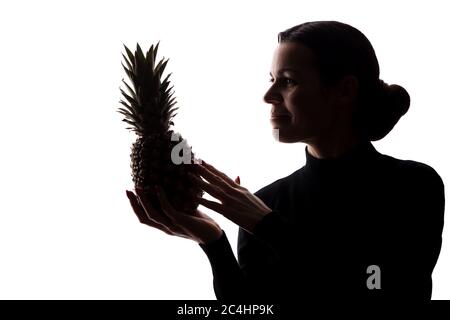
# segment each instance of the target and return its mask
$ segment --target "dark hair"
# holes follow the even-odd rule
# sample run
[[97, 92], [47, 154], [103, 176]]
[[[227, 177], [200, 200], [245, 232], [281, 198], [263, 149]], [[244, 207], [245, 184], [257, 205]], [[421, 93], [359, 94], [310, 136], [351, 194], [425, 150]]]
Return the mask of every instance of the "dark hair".
[[354, 127], [363, 138], [373, 141], [379, 140], [388, 134], [399, 120], [409, 110], [410, 100], [408, 92], [402, 87], [398, 85], [389, 85], [379, 79], [379, 64], [373, 48], [370, 42], [362, 32], [347, 24], [335, 21], [315, 21], [304, 23], [290, 28], [278, 34], [278, 42], [297, 42], [306, 46], [315, 53], [315, 66], [319, 73], [321, 85], [330, 86], [334, 84], [345, 75], [353, 75], [358, 79], [359, 83], [358, 97], [354, 115]]

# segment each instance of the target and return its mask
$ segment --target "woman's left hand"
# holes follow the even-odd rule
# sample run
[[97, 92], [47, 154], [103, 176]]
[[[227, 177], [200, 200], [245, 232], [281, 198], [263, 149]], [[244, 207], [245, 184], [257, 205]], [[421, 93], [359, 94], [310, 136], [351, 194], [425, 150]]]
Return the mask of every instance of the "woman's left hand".
[[215, 198], [221, 201], [220, 203], [202, 198], [198, 198], [199, 203], [204, 206], [221, 214], [252, 234], [256, 225], [264, 216], [272, 211], [262, 200], [240, 185], [239, 177], [234, 181], [225, 174], [212, 166], [201, 160], [201, 164], [195, 164], [197, 171], [206, 181], [191, 174], [192, 180], [203, 190]]

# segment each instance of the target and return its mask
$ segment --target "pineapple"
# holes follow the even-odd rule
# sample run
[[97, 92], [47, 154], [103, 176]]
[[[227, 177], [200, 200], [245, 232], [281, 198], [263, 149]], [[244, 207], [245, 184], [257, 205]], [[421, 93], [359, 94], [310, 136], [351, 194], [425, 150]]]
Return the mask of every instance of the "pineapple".
[[[204, 192], [189, 179], [188, 172], [198, 177], [194, 164], [198, 162], [191, 148], [183, 138], [172, 130], [174, 113], [178, 108], [173, 107], [176, 103], [169, 80], [170, 74], [161, 82], [162, 74], [169, 59], [161, 59], [156, 66], [155, 61], [159, 45], [159, 41], [154, 48], [153, 44], [145, 55], [138, 43], [134, 54], [124, 45], [127, 56], [122, 53], [126, 66], [122, 63], [132, 87], [122, 78], [128, 93], [120, 89], [124, 99], [119, 102], [126, 108], [119, 108], [118, 112], [126, 117], [122, 120], [132, 126], [127, 128], [135, 133], [137, 137], [131, 148], [131, 164], [132, 178], [136, 190], [141, 190], [154, 206], [156, 210], [160, 210], [159, 202], [152, 189], [155, 184], [161, 186], [174, 208], [188, 214], [194, 214], [199, 204], [196, 198], [202, 196]], [[180, 149], [183, 153], [180, 158]], [[179, 161], [182, 156], [183, 161]]]

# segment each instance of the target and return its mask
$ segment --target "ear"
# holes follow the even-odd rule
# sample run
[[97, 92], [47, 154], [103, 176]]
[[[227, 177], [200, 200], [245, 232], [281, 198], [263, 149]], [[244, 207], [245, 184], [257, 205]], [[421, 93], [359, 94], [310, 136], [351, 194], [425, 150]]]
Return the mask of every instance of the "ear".
[[359, 82], [357, 78], [355, 76], [351, 75], [347, 75], [345, 76], [339, 80], [337, 87], [337, 93], [338, 91], [337, 97], [341, 102], [342, 103], [347, 104], [351, 104], [354, 100], [355, 102], [358, 94], [359, 86]]

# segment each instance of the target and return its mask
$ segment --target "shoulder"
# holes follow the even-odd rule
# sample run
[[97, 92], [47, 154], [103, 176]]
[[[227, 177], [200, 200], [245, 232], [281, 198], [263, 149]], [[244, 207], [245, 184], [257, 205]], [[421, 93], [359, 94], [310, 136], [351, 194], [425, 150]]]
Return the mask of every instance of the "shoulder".
[[415, 223], [422, 228], [441, 230], [443, 223], [444, 216], [445, 198], [444, 183], [441, 177], [433, 167], [427, 164], [418, 161], [398, 159], [384, 154], [381, 159], [382, 163], [380, 166], [384, 174], [379, 175], [380, 185], [385, 187], [391, 200], [390, 204], [400, 212], [404, 212], [407, 216], [411, 223]]
[[386, 169], [386, 173], [395, 177], [401, 182], [411, 188], [418, 188], [422, 189], [431, 188], [435, 190], [444, 188], [444, 184], [441, 177], [434, 168], [427, 164], [417, 161], [400, 159], [387, 155], [381, 155], [380, 160], [380, 165], [382, 169]]

